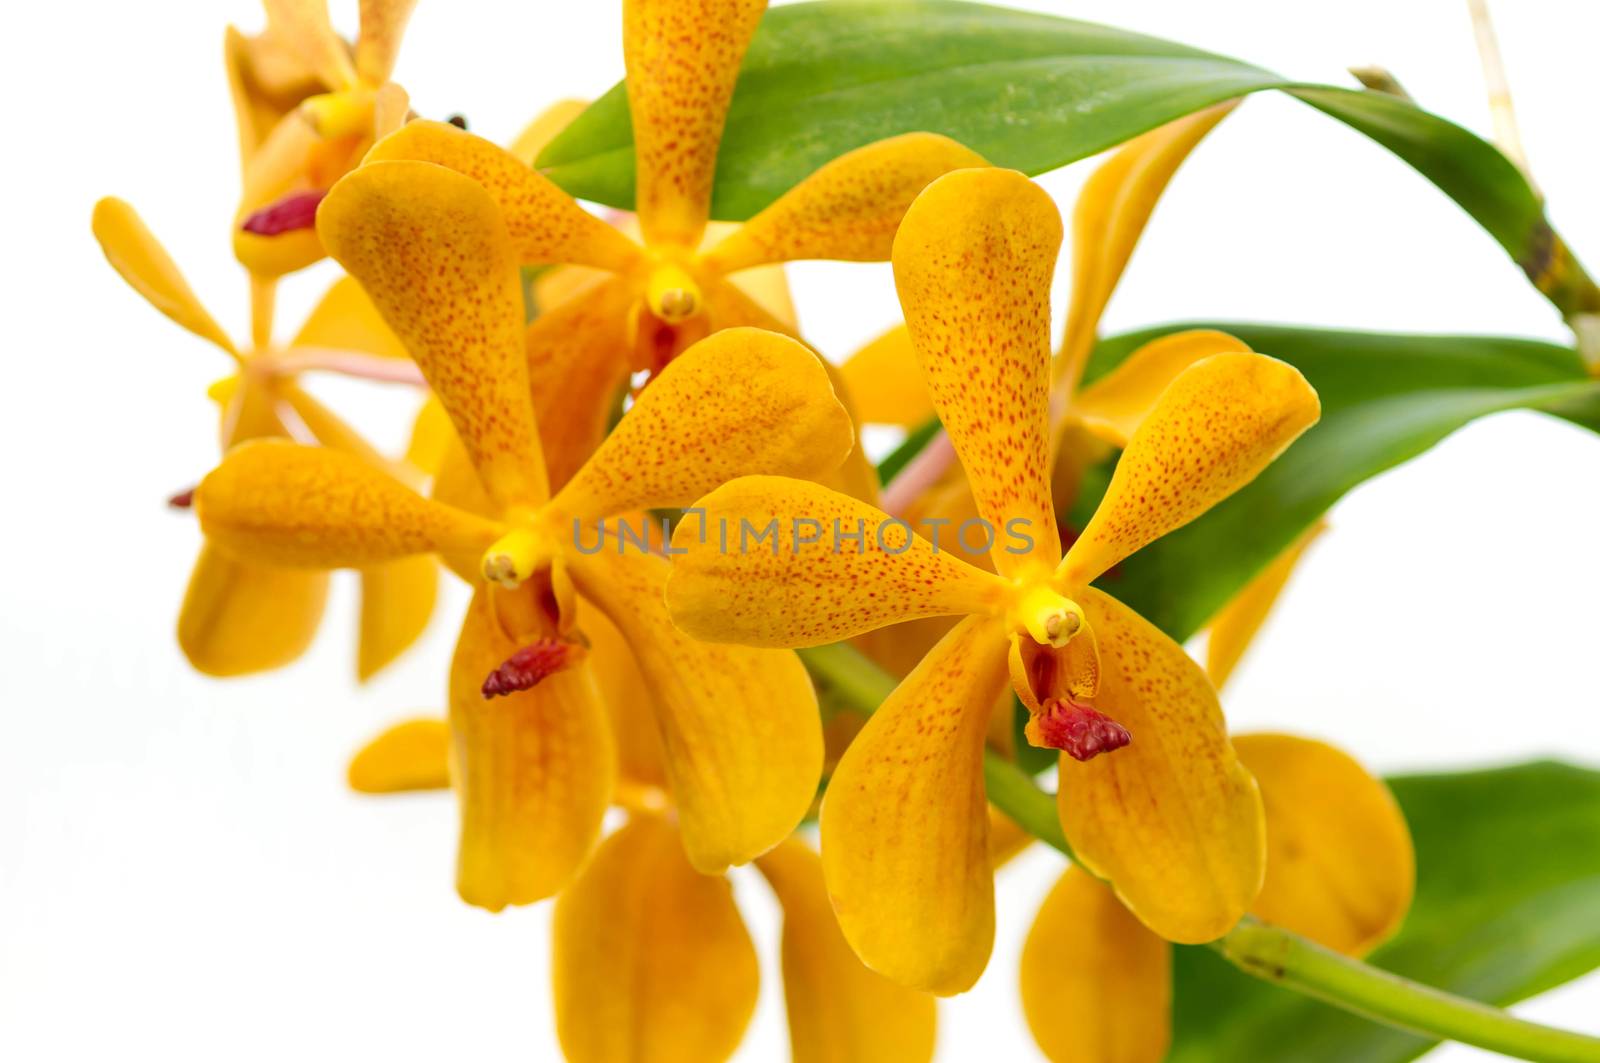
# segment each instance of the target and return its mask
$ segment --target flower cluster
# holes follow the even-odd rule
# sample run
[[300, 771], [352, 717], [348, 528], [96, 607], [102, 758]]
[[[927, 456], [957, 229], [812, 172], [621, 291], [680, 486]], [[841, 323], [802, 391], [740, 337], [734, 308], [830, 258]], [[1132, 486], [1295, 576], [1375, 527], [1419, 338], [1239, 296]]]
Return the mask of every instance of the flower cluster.
[[[1231, 103], [1194, 114], [1129, 142], [1094, 174], [1073, 212], [1072, 305], [1062, 343], [1053, 345], [1049, 297], [1064, 233], [1060, 210], [1038, 185], [943, 136], [915, 131], [842, 153], [738, 227], [709, 221], [723, 123], [763, 0], [625, 0], [623, 50], [633, 133], [636, 218], [602, 218], [530, 164], [574, 109], [556, 108], [508, 148], [414, 113], [392, 75], [410, 2], [364, 0], [355, 44], [339, 39], [316, 0], [267, 0], [268, 30], [227, 36], [245, 188], [230, 231], [255, 299], [248, 346], [220, 329], [131, 207], [109, 198], [95, 207], [94, 230], [114, 268], [158, 310], [227, 353], [235, 373], [211, 392], [223, 407], [220, 465], [184, 495], [206, 537], [179, 620], [179, 645], [200, 671], [227, 677], [285, 666], [306, 649], [319, 623], [329, 570], [358, 569], [363, 581], [359, 675], [372, 676], [411, 644], [432, 612], [440, 564], [473, 590], [447, 676], [447, 718], [402, 722], [355, 756], [349, 780], [361, 792], [451, 789], [461, 812], [455, 881], [462, 900], [492, 910], [555, 898], [554, 993], [561, 1046], [572, 1060], [724, 1059], [737, 1047], [756, 1001], [757, 960], [725, 873], [754, 863], [785, 909], [783, 973], [797, 1060], [928, 1060], [933, 1050], [936, 996], [966, 991], [986, 968], [994, 937], [994, 871], [1032, 837], [987, 800], [986, 763], [1018, 760], [1013, 718], [1031, 745], [1058, 752], [1058, 826], [1076, 859], [1040, 910], [1022, 957], [1022, 992], [1031, 1029], [1052, 1059], [1158, 1060], [1167, 1047], [1170, 943], [1218, 940], [1250, 913], [1356, 955], [1397, 927], [1412, 896], [1411, 841], [1388, 790], [1338, 750], [1303, 738], [1229, 734], [1217, 694], [1306, 543], [1298, 541], [1212, 620], [1208, 668], [1114, 595], [1116, 566], [1246, 486], [1319, 417], [1319, 397], [1297, 369], [1218, 331], [1183, 331], [1152, 342], [1085, 386], [1099, 318], [1164, 185]], [[801, 339], [777, 265], [811, 259], [891, 262], [905, 323], [836, 368]], [[383, 456], [297, 383], [308, 369], [424, 384], [429, 394], [407, 455]], [[290, 343], [273, 342], [272, 296], [279, 279], [327, 255], [345, 271]], [[860, 443], [864, 422], [916, 426], [936, 415], [940, 434], [882, 490]], [[899, 679], [882, 706], [864, 705], [800, 651], [828, 646]], [[1068, 523], [1088, 471], [1119, 455], [1090, 520]], [[783, 529], [767, 544], [728, 546], [727, 528]], [[960, 550], [918, 533], [928, 523], [961, 531]]]

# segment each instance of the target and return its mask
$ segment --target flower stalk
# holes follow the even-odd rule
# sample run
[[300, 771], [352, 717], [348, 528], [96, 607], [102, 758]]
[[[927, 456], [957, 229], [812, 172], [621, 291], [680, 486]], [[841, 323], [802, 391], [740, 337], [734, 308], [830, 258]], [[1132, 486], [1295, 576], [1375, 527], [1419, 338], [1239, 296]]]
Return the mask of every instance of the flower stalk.
[[[1247, 974], [1319, 1000], [1372, 1021], [1434, 1039], [1451, 1040], [1522, 1059], [1550, 1063], [1600, 1063], [1600, 1039], [1519, 1019], [1503, 1010], [1412, 981], [1325, 948], [1296, 933], [1249, 916], [1210, 947]], [[1019, 766], [986, 748], [984, 768], [988, 800], [1035, 837], [1073, 859], [1073, 853], [1061, 829], [1054, 800]], [[892, 677], [850, 645], [838, 643], [798, 651], [810, 670], [832, 693], [862, 713], [871, 714], [896, 685]]]

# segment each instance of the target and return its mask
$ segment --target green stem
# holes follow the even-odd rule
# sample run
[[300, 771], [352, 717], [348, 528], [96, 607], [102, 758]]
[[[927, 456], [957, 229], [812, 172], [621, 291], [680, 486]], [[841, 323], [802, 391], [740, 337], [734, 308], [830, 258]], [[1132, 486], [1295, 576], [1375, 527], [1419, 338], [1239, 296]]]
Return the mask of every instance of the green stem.
[[1289, 931], [1247, 917], [1213, 947], [1243, 971], [1381, 1023], [1435, 1039], [1452, 1040], [1523, 1059], [1556, 1063], [1593, 1063], [1600, 1060], [1600, 1039], [1525, 1021], [1483, 1003], [1458, 997], [1370, 966], [1319, 945]]
[[[1369, 1019], [1433, 1039], [1452, 1040], [1512, 1056], [1547, 1063], [1600, 1063], [1600, 1039], [1526, 1022], [1496, 1008], [1411, 981], [1327, 949], [1285, 929], [1268, 925], [1249, 916], [1212, 947], [1244, 972]], [[988, 800], [1039, 839], [1072, 858], [1072, 853], [1060, 826], [1054, 797], [1040, 790], [1032, 778], [1017, 765], [986, 748], [984, 766]], [[895, 688], [895, 679], [852, 647], [841, 643], [798, 651], [810, 669], [831, 692], [869, 716]]]

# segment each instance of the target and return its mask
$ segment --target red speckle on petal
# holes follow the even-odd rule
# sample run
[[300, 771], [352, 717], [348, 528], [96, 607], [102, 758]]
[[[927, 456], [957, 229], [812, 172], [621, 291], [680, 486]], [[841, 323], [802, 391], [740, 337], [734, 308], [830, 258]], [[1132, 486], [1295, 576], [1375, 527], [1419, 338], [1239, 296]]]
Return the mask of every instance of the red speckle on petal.
[[551, 638], [537, 641], [516, 651], [486, 678], [480, 690], [486, 699], [528, 690], [547, 677], [578, 662], [585, 654], [585, 648], [577, 643]]
[[317, 208], [327, 194], [326, 190], [313, 190], [290, 194], [275, 202], [248, 215], [242, 224], [243, 231], [262, 236], [274, 236], [289, 232], [311, 228], [315, 225]]
[[1052, 699], [1042, 705], [1042, 711], [1034, 716], [1027, 729], [1029, 739], [1037, 745], [1062, 750], [1078, 761], [1087, 761], [1102, 753], [1110, 752], [1128, 745], [1132, 736], [1120, 723], [1090, 707], [1066, 700]]

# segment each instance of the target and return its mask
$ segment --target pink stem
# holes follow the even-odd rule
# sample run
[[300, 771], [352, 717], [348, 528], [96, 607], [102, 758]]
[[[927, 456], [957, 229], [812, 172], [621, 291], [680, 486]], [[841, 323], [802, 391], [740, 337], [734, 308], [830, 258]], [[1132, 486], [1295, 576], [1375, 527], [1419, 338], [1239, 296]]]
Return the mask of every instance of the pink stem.
[[297, 346], [289, 349], [277, 364], [280, 369], [287, 372], [326, 371], [361, 379], [421, 386], [426, 386], [426, 381], [415, 364], [407, 359], [385, 357], [336, 348]]
[[884, 491], [881, 499], [884, 510], [892, 516], [901, 516], [929, 488], [938, 481], [951, 466], [957, 456], [946, 432], [942, 428], [915, 457], [910, 460]]

